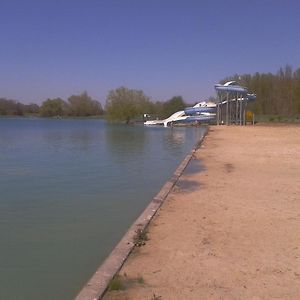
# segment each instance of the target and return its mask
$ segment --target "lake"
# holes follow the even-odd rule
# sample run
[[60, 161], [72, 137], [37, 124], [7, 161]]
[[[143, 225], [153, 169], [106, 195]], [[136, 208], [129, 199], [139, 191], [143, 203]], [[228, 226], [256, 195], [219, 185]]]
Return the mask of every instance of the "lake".
[[205, 132], [205, 127], [179, 127], [173, 128], [115, 125], [109, 124], [102, 120], [92, 119], [50, 119], [0, 118], [0, 278], [0, 299], [57, 299], [73, 299], [134, 221], [160, 189], [186, 155]]

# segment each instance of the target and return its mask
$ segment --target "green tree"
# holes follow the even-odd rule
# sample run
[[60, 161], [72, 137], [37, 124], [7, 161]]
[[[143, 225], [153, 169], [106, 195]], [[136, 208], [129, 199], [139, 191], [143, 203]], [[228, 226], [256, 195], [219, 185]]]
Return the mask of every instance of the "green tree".
[[41, 107], [40, 108], [40, 115], [44, 117], [62, 116], [67, 114], [67, 106], [66, 102], [59, 98], [56, 98], [52, 99], [48, 99], [42, 103]]
[[31, 103], [27, 105], [24, 105], [24, 112], [27, 114], [38, 114], [39, 112], [40, 107], [37, 104]]
[[129, 89], [125, 87], [121, 87], [114, 90], [109, 91], [106, 101], [105, 109], [109, 120], [118, 121], [124, 121], [128, 124], [132, 118], [143, 115], [143, 114], [148, 112], [151, 107], [151, 103], [148, 97], [140, 90]]
[[293, 77], [293, 112], [296, 114], [300, 114], [300, 68], [299, 68], [294, 72]]
[[169, 100], [164, 103], [163, 104], [163, 117], [168, 117], [174, 113], [181, 110], [185, 110], [183, 109], [187, 106], [186, 104], [181, 96], [174, 96]]
[[24, 115], [26, 105], [23, 104], [14, 100], [10, 100], [5, 98], [0, 98], [0, 115], [15, 115], [20, 116]]
[[68, 98], [69, 108], [69, 114], [72, 116], [86, 116], [99, 115], [103, 114], [103, 110], [101, 104], [95, 100], [92, 99], [87, 93], [88, 92], [83, 92], [82, 94], [78, 95], [73, 95]]
[[147, 112], [148, 113], [154, 116], [159, 118], [163, 118], [164, 112], [163, 113], [164, 102], [160, 101], [153, 102], [151, 102], [151, 106]]

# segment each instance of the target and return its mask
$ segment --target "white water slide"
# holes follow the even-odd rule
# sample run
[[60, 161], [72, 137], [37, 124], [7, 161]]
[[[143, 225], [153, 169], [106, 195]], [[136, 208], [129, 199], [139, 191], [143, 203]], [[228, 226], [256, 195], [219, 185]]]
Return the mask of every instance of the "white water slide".
[[170, 123], [174, 121], [178, 121], [187, 119], [188, 117], [185, 113], [184, 111], [180, 111], [176, 112], [166, 119], [162, 120], [155, 120], [147, 121], [143, 124], [148, 125], [164, 125], [164, 127], [167, 127], [168, 125], [168, 123]]

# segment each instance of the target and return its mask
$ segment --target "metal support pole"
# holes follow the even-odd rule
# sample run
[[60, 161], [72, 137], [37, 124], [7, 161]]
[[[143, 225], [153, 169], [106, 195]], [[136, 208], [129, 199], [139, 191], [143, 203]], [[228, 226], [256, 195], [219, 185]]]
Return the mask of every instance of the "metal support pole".
[[[240, 125], [242, 125], [242, 112], [243, 100], [242, 99], [244, 98], [241, 98], [240, 101], [240, 109], [239, 114], [240, 114], [239, 118], [240, 122]], [[241, 97], [243, 97], [242, 94]]]
[[246, 110], [247, 106], [247, 102], [246, 100], [244, 107], [244, 125], [246, 125]]
[[229, 125], [231, 125], [232, 121], [232, 104], [230, 100], [229, 102]]
[[217, 112], [217, 125], [220, 125], [220, 102], [221, 96], [219, 92], [218, 93], [218, 97]]
[[229, 125], [229, 94], [227, 91], [227, 95], [226, 110], [226, 125]]
[[237, 125], [238, 121], [238, 93], [237, 91], [235, 105], [236, 106], [235, 109], [236, 109], [235, 114], [235, 125]]

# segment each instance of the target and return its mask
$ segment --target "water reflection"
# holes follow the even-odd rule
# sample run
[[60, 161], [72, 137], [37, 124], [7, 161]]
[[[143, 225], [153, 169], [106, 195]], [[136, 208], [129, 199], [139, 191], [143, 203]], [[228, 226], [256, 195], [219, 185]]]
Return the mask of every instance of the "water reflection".
[[61, 127], [61, 128], [49, 130], [42, 131], [42, 137], [44, 141], [48, 147], [53, 149], [56, 151], [66, 150], [71, 151], [90, 151], [92, 147], [96, 146], [97, 144], [101, 143], [102, 138], [103, 134], [101, 128], [97, 129], [98, 128], [65, 128]]
[[112, 125], [108, 125], [105, 132], [106, 144], [107, 151], [114, 162], [119, 163], [128, 163], [128, 161], [134, 160], [143, 155], [146, 144], [147, 139], [146, 135], [145, 128], [140, 126], [123, 126], [114, 124]]
[[182, 146], [185, 142], [185, 138], [186, 138], [184, 130], [181, 128], [171, 128], [167, 130], [166, 131], [164, 136], [165, 142], [165, 146], [166, 150], [170, 151], [170, 153], [175, 155], [182, 150]]

